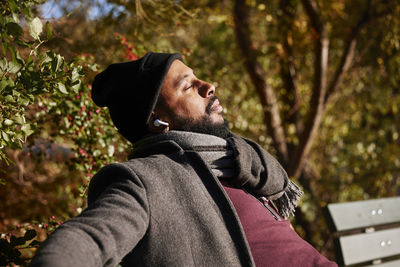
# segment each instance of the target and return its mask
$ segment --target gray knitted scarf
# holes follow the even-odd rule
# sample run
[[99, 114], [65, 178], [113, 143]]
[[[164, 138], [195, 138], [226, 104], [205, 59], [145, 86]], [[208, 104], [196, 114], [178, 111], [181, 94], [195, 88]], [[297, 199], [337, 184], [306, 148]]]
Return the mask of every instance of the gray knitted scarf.
[[196, 151], [207, 164], [215, 176], [225, 185], [237, 188], [240, 188], [257, 197], [265, 197], [275, 204], [281, 216], [287, 218], [293, 214], [298, 201], [303, 193], [296, 184], [289, 180], [286, 173], [276, 159], [254, 142], [243, 138], [233, 134], [226, 140], [212, 135], [181, 131], [170, 131], [164, 134], [155, 135], [147, 137], [134, 144], [134, 154], [136, 149], [140, 150], [150, 144], [169, 140], [177, 143], [184, 151]]

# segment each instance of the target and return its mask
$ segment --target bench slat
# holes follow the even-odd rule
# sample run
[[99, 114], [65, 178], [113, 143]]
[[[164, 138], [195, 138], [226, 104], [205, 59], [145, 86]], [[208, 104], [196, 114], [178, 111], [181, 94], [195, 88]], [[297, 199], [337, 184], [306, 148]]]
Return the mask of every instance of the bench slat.
[[400, 222], [400, 197], [395, 197], [391, 198], [386, 198], [371, 200], [359, 201], [344, 203], [329, 204], [327, 208], [337, 231], [341, 231], [379, 225]]
[[400, 265], [400, 260], [393, 260], [395, 261], [385, 262], [380, 264], [372, 265], [364, 266], [367, 267], [399, 267]]
[[346, 266], [347, 265], [373, 260], [398, 254], [400, 254], [400, 228], [396, 228], [392, 229], [384, 230], [370, 233], [365, 233], [347, 236], [343, 236], [339, 238], [339, 242], [342, 249], [343, 260]]

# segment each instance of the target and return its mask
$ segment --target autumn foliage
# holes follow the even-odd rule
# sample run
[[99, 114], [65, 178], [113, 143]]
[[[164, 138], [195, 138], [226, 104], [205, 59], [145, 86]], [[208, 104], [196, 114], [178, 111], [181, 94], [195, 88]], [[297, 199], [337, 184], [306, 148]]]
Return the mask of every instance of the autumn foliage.
[[[321, 210], [326, 203], [393, 196], [400, 193], [400, 122], [399, 118], [400, 94], [400, 4], [396, 1], [359, 0], [355, 1], [284, 0], [262, 1], [255, 0], [205, 1], [121, 1], [107, 0], [99, 10], [95, 2], [81, 1], [8, 0], [0, 3], [1, 52], [0, 65], [0, 216], [0, 265], [26, 265], [41, 241], [62, 222], [79, 214], [86, 205], [87, 186], [92, 176], [103, 166], [111, 162], [125, 160], [131, 149], [130, 145], [120, 136], [110, 122], [108, 111], [94, 105], [90, 97], [91, 83], [94, 76], [112, 62], [135, 60], [149, 51], [180, 52], [199, 78], [212, 82], [215, 86], [231, 130], [256, 141], [276, 156], [289, 174], [301, 184], [305, 193], [293, 223], [297, 232], [324, 254], [334, 259], [333, 243]], [[41, 9], [43, 2], [59, 9], [60, 17], [52, 18]]]

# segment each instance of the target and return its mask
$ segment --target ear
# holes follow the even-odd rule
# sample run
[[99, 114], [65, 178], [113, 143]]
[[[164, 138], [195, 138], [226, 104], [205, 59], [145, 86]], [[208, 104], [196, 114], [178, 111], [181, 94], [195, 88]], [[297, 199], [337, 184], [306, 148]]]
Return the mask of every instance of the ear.
[[157, 119], [162, 119], [156, 116], [155, 112], [152, 112], [148, 125], [147, 124], [149, 132], [154, 133], [165, 133], [169, 131], [169, 126], [162, 126], [164, 125], [156, 126], [154, 125], [154, 121]]

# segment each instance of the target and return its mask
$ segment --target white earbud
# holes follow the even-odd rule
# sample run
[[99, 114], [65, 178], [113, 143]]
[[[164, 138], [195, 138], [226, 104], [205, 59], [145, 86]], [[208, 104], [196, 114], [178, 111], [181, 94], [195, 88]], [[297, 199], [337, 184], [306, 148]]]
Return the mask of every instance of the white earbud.
[[154, 126], [158, 127], [162, 125], [163, 126], [168, 126], [170, 125], [166, 122], [164, 122], [158, 119], [155, 119], [153, 125], [154, 123]]

